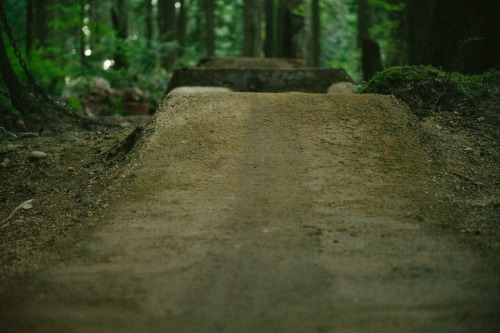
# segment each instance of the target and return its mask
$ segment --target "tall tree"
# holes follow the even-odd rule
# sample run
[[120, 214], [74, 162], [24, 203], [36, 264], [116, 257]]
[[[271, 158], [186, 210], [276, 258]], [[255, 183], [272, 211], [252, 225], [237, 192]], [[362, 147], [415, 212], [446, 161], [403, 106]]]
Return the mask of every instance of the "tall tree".
[[116, 32], [117, 40], [117, 46], [115, 54], [115, 68], [119, 69], [126, 66], [126, 62], [123, 47], [123, 43], [126, 39], [128, 34], [128, 15], [127, 0], [115, 0], [115, 5], [111, 11], [113, 26]]
[[50, 7], [53, 5], [53, 0], [38, 0], [33, 2], [33, 10], [34, 14], [33, 19], [33, 37], [37, 42], [39, 47], [42, 47], [46, 45], [49, 31], [48, 26], [50, 21], [53, 17], [53, 12]]
[[265, 57], [270, 58], [275, 57], [276, 55], [275, 38], [276, 40], [275, 33], [276, 35], [275, 26], [275, 5], [274, 7], [275, 1], [273, 0], [265, 0], [265, 10], [266, 32], [264, 46], [264, 51]]
[[26, 15], [26, 53], [29, 55], [31, 52], [33, 44], [33, 16], [34, 0], [27, 0]]
[[9, 91], [12, 104], [23, 116], [34, 112], [34, 106], [30, 102], [32, 99], [27, 88], [24, 87], [19, 81], [13, 69], [9, 60], [3, 39], [3, 24], [0, 22], [0, 73], [3, 80]]
[[185, 0], [179, 0], [180, 7], [179, 9], [179, 13], [177, 21], [177, 38], [179, 47], [178, 50], [178, 55], [179, 57], [183, 55], [186, 44], [187, 22], [187, 11], [186, 4]]
[[474, 2], [467, 0], [432, 0], [426, 1], [408, 0], [406, 9], [408, 54], [410, 64], [430, 64], [451, 71], [458, 71], [466, 73], [481, 73], [490, 68], [500, 68], [500, 36], [498, 32], [498, 14], [500, 10], [500, 2], [496, 0], [482, 0]]
[[311, 51], [311, 65], [314, 67], [320, 67], [320, 25], [319, 4], [319, 0], [311, 0], [311, 24], [312, 28]]
[[407, 19], [405, 13], [406, 2], [402, 0], [388, 0], [389, 6], [386, 11], [387, 13], [387, 19], [389, 24], [389, 28], [387, 40], [387, 44], [388, 46], [385, 53], [385, 62], [387, 67], [397, 66], [401, 65], [408, 64], [408, 55], [406, 35], [407, 29]]
[[206, 54], [207, 57], [213, 57], [215, 53], [215, 0], [205, 0], [205, 32]]
[[363, 40], [371, 38], [370, 34], [370, 30], [373, 25], [373, 8], [368, 0], [357, 0], [358, 13], [357, 30], [357, 45], [361, 48], [363, 44]]
[[145, 16], [146, 34], [146, 38], [148, 42], [148, 44], [150, 44], [153, 38], [154, 33], [153, 16], [153, 5], [151, 0], [145, 0]]
[[244, 0], [244, 31], [243, 52], [243, 56], [256, 57], [260, 56], [261, 30], [260, 0]]
[[301, 3], [301, 1], [295, 0], [281, 0], [279, 4], [277, 16], [276, 45], [276, 53], [277, 57], [292, 58], [297, 58], [299, 54], [299, 47], [296, 42], [295, 39], [296, 34], [304, 27], [304, 20], [303, 16], [293, 13], [293, 12]]
[[[176, 39], [175, 33], [176, 29], [176, 21], [175, 0], [158, 0], [158, 16], [159, 32], [160, 36], [163, 41], [168, 43], [174, 43]], [[163, 58], [162, 64], [165, 69], [169, 69], [175, 61], [176, 51], [175, 47], [172, 45], [167, 51]]]
[[79, 0], [79, 4], [80, 8], [79, 7], [80, 25], [81, 29], [79, 29], [79, 51], [80, 61], [83, 66], [86, 66], [87, 64], [85, 52], [86, 46], [86, 37], [83, 28], [86, 24], [85, 23], [85, 19], [86, 17], [85, 12], [86, 0]]
[[375, 73], [383, 70], [383, 66], [381, 56], [380, 48], [378, 43], [371, 39], [366, 38], [363, 40], [362, 51], [362, 66], [363, 80], [367, 81], [371, 79]]

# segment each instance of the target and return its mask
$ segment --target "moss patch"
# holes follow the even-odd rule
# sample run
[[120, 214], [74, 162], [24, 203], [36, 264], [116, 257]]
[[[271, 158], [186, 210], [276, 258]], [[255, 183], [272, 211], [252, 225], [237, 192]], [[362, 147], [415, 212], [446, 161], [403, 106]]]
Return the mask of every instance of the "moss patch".
[[492, 70], [481, 75], [463, 75], [455, 73], [449, 74], [429, 66], [403, 66], [389, 68], [377, 74], [358, 91], [362, 93], [369, 93], [390, 94], [395, 96], [407, 103], [414, 113], [420, 117], [428, 116], [434, 111], [455, 111], [466, 116], [480, 116], [483, 110], [497, 107], [500, 99], [500, 71]]

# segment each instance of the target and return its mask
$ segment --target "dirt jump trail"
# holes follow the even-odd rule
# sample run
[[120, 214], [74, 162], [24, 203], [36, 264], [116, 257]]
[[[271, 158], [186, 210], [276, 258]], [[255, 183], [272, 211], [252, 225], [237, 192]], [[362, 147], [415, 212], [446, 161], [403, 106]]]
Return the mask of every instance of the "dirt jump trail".
[[498, 332], [498, 273], [494, 265], [433, 225], [454, 215], [446, 200], [446, 189], [432, 182], [437, 167], [429, 157], [426, 138], [406, 106], [389, 96], [371, 95], [348, 95], [225, 93], [172, 94], [167, 97], [135, 153], [135, 162], [108, 195], [109, 204], [102, 218], [102, 225], [70, 261], [41, 272], [31, 288], [12, 291], [14, 301], [4, 322], [8, 331], [43, 332]]

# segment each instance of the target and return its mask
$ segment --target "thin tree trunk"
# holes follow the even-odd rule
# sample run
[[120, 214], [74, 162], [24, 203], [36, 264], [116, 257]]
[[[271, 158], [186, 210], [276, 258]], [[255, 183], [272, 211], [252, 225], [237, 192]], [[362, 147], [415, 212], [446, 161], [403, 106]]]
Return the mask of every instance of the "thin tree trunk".
[[148, 42], [148, 44], [150, 44], [152, 39], [153, 39], [154, 30], [153, 23], [153, 5], [151, 0], [145, 0], [146, 4], [145, 22], [146, 28], [146, 38]]
[[26, 22], [26, 54], [29, 56], [32, 50], [33, 40], [33, 4], [34, 0], [27, 0]]
[[126, 61], [125, 57], [123, 53], [123, 48], [121, 44], [127, 39], [128, 30], [127, 0], [116, 0], [115, 6], [112, 10], [112, 15], [113, 27], [117, 32], [118, 44], [116, 50], [115, 57], [115, 68], [118, 69], [126, 67]]
[[373, 25], [373, 7], [369, 4], [368, 0], [357, 0], [358, 12], [358, 19], [357, 28], [358, 32], [357, 37], [357, 45], [361, 48], [363, 44], [364, 39], [370, 39], [370, 30]]
[[47, 23], [49, 19], [49, 15], [47, 7], [49, 4], [49, 0], [38, 0], [33, 2], [34, 8], [33, 25], [34, 29], [33, 30], [34, 33], [33, 38], [37, 41], [38, 45], [36, 46], [41, 47], [45, 45], [48, 34], [48, 25]]
[[205, 21], [206, 37], [205, 35], [206, 41], [206, 57], [213, 57], [215, 54], [215, 26], [214, 22], [215, 8], [215, 0], [205, 0]]
[[277, 12], [277, 18], [275, 38], [275, 47], [276, 57], [283, 58], [285, 53], [286, 35], [286, 19], [287, 15], [286, 11], [287, 9], [286, 0], [279, 0]]
[[185, 0], [179, 0], [180, 6], [179, 12], [179, 16], [177, 20], [177, 33], [178, 47], [179, 45], [178, 52], [178, 57], [180, 57], [184, 54], [184, 50], [186, 46], [186, 42], [187, 22], [187, 10]]
[[266, 30], [266, 36], [264, 46], [264, 51], [265, 57], [270, 58], [275, 57], [276, 55], [275, 38], [276, 40], [275, 33], [276, 33], [275, 28], [275, 19], [274, 0], [265, 0], [265, 8]]
[[382, 71], [383, 67], [380, 50], [378, 43], [371, 39], [366, 38], [363, 42], [362, 49], [362, 64], [363, 80], [368, 81], [378, 72]]
[[312, 0], [311, 5], [312, 40], [311, 51], [311, 65], [314, 67], [320, 67], [320, 27], [319, 4], [319, 0]]
[[429, 51], [433, 38], [433, 25], [428, 22], [433, 22], [435, 18], [435, 0], [423, 1], [409, 0], [405, 9], [406, 9], [408, 25], [407, 35], [408, 55], [408, 60], [410, 65], [429, 64], [429, 59], [428, 54], [431, 52]]
[[260, 32], [260, 9], [259, 0], [244, 0], [244, 37], [243, 52], [243, 56], [256, 57], [260, 56], [260, 45], [261, 39]]
[[[406, 19], [405, 10], [401, 10], [397, 11], [389, 10], [387, 14], [388, 21], [397, 22], [397, 26], [389, 30], [388, 42], [391, 46], [385, 50], [386, 67], [389, 67], [408, 64], [408, 49], [406, 41], [407, 22]], [[401, 0], [389, 0], [389, 3], [395, 5], [400, 4]]]
[[297, 56], [295, 47], [293, 39], [294, 39], [294, 34], [297, 29], [293, 26], [292, 19], [292, 13], [290, 9], [286, 0], [281, 0], [280, 5], [278, 9], [278, 17], [277, 30], [276, 37], [277, 57], [283, 58], [296, 58]]
[[[159, 32], [162, 40], [168, 43], [173, 42], [177, 39], [175, 35], [176, 25], [175, 0], [158, 0], [158, 14]], [[166, 53], [163, 59], [162, 64], [165, 69], [169, 69], [175, 61], [176, 52], [175, 48], [170, 48]]]
[[29, 102], [31, 99], [28, 92], [27, 88], [22, 85], [19, 81], [13, 69], [9, 60], [3, 39], [3, 26], [0, 22], [0, 73], [9, 91], [11, 99], [12, 104], [23, 116], [33, 112], [33, 107]]
[[[84, 67], [87, 63], [85, 53], [85, 35], [82, 29], [79, 29], [79, 50], [80, 62]], [[85, 24], [84, 22], [85, 16], [85, 0], [80, 0], [80, 25], [82, 28]]]

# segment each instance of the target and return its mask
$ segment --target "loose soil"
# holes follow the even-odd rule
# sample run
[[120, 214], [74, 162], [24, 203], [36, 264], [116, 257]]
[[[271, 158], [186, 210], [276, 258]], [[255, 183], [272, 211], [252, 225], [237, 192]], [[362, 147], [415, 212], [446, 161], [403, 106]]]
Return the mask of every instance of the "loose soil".
[[[498, 128], [490, 126], [496, 112], [479, 120], [460, 117], [453, 113], [441, 113], [422, 121], [413, 116], [405, 105], [391, 96], [342, 94], [328, 95], [307, 94], [205, 93], [168, 95], [149, 125], [145, 116], [128, 121], [143, 128], [102, 125], [86, 130], [68, 125], [62, 132], [18, 139], [4, 138], [1, 148], [1, 241], [0, 331], [41, 332], [94, 331], [102, 332], [239, 331], [366, 332], [370, 331], [497, 332], [500, 323], [498, 317], [498, 222], [500, 217]], [[40, 149], [48, 154], [48, 158], [30, 162], [29, 153]], [[12, 212], [18, 205], [33, 198], [33, 208]]]

